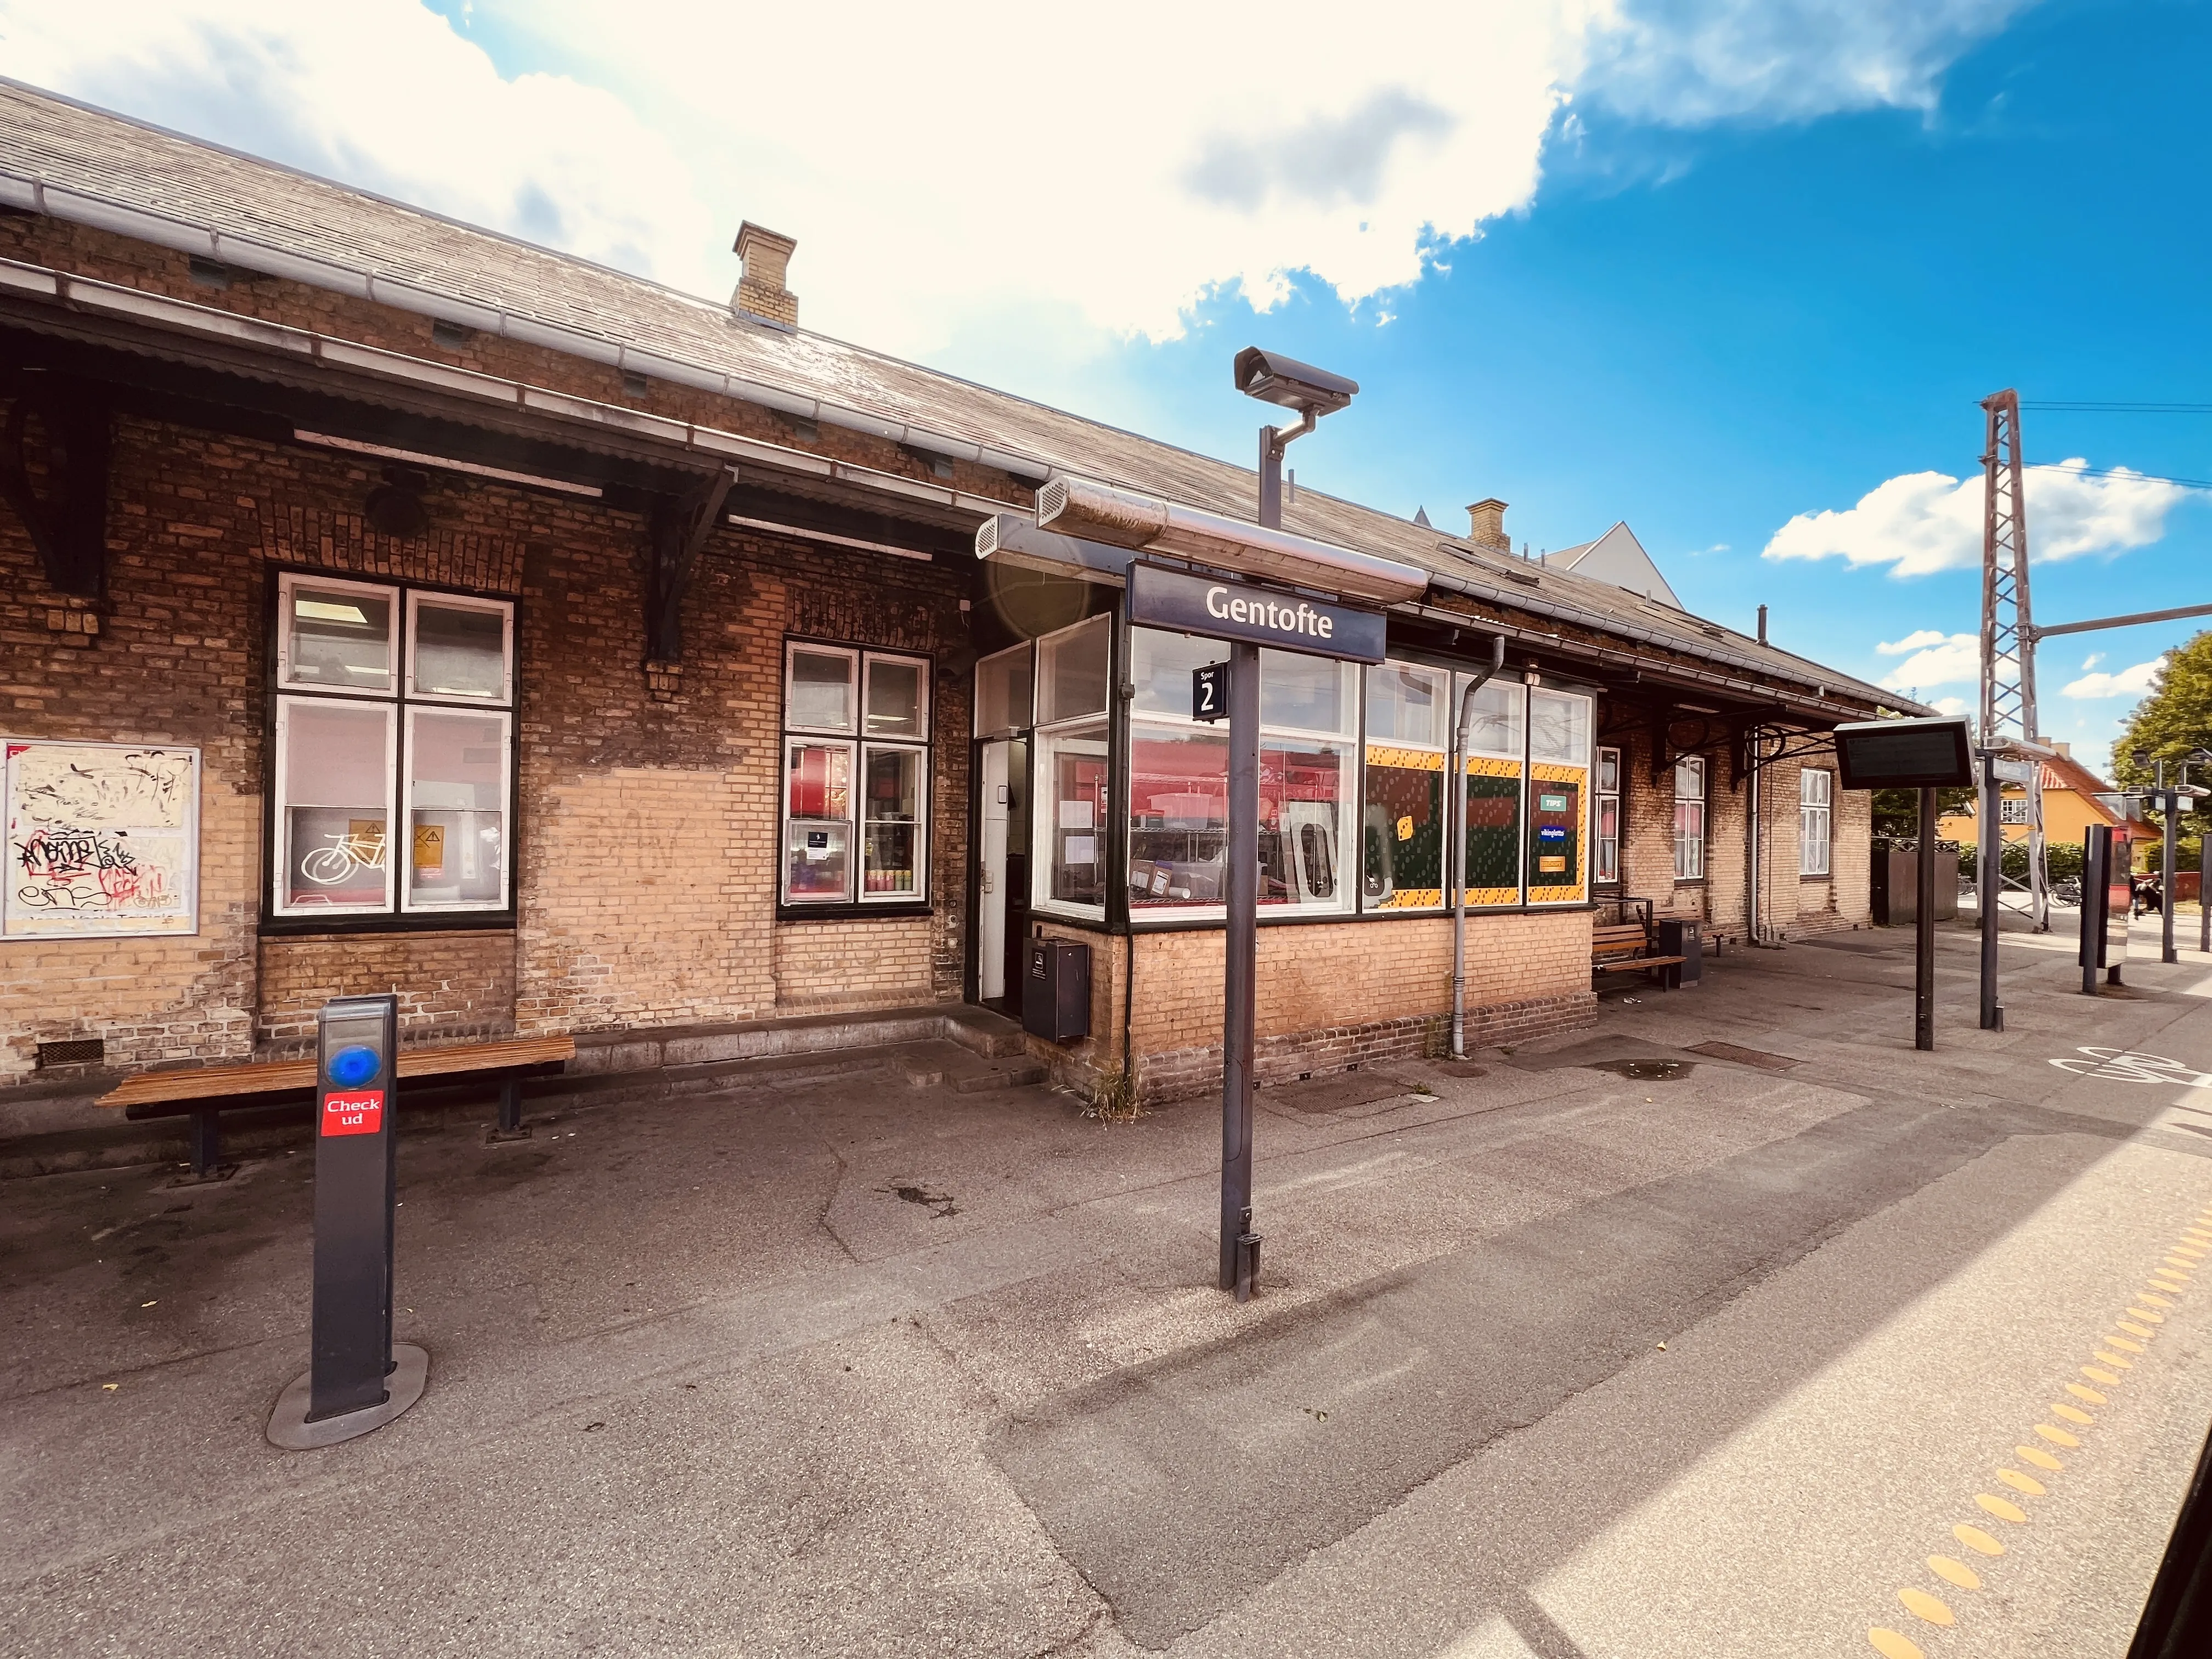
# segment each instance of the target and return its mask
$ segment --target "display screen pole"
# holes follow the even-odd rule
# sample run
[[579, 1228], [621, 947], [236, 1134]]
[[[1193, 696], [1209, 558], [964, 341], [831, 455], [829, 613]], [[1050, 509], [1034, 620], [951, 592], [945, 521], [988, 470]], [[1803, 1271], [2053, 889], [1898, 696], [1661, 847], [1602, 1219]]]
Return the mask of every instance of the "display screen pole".
[[1932, 1050], [1935, 1045], [1935, 946], [1936, 791], [1930, 787], [1920, 789], [1916, 922], [1916, 1049]]

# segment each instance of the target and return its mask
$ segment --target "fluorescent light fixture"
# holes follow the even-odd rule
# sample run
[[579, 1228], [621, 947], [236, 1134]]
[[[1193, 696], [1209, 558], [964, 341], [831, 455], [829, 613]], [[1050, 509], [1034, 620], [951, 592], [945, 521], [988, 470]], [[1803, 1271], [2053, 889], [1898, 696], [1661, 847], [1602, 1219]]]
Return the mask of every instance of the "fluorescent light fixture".
[[737, 514], [727, 514], [728, 524], [838, 546], [879, 553], [915, 561], [933, 562], [933, 556], [928, 552]]
[[316, 620], [334, 622], [364, 627], [368, 626], [367, 617], [356, 605], [301, 599], [295, 601], [295, 612], [300, 617]]
[[362, 455], [454, 471], [497, 481], [537, 488], [591, 499], [602, 498], [604, 490], [598, 487], [427, 453], [295, 428], [294, 438], [298, 441]]

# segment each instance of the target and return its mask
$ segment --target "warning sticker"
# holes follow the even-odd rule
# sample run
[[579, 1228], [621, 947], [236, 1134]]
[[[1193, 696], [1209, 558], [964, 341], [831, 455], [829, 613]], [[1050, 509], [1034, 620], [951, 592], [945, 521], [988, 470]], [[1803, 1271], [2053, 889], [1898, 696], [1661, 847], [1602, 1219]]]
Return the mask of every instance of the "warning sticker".
[[386, 1096], [380, 1089], [348, 1092], [331, 1091], [324, 1096], [320, 1133], [326, 1136], [379, 1133]]

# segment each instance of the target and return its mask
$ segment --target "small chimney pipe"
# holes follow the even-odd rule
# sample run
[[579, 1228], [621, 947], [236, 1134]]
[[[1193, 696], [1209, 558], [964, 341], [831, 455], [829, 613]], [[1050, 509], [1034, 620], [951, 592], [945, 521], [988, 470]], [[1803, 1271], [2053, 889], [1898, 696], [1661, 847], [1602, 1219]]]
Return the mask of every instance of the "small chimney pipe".
[[1768, 644], [1768, 606], [1763, 603], [1758, 606], [1757, 619], [1757, 641], [1763, 646]]

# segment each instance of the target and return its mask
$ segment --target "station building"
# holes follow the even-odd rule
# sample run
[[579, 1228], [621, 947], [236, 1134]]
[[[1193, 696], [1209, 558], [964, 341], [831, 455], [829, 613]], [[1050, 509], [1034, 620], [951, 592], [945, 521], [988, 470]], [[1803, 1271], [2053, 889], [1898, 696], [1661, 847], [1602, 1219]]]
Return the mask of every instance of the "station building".
[[[25, 88], [0, 85], [0, 541], [9, 870], [0, 924], [0, 1090], [133, 1069], [301, 1054], [329, 996], [396, 990], [409, 1042], [569, 1031], [585, 1066], [608, 1070], [756, 1053], [774, 1037], [865, 1043], [983, 1008], [1018, 1012], [1025, 939], [1060, 935], [1090, 947], [1090, 1034], [1031, 1048], [1071, 1085], [1166, 1097], [1219, 1079], [1225, 734], [1192, 718], [1190, 672], [1221, 647], [1130, 624], [1121, 573], [1036, 552], [1039, 490], [1074, 477], [1249, 520], [1253, 472], [804, 331], [788, 282], [793, 240], [747, 223], [732, 300], [711, 301]], [[1286, 530], [1419, 570], [1425, 591], [1388, 606], [1388, 661], [1369, 668], [1273, 651], [1263, 657], [1260, 1073], [1263, 1080], [1437, 1049], [1450, 995], [1445, 842], [1455, 814], [1467, 835], [1468, 1042], [1481, 1046], [1572, 1028], [1593, 1018], [1593, 918], [1691, 916], [1717, 939], [1766, 943], [1869, 922], [1869, 805], [1837, 790], [1828, 730], [1902, 699], [1686, 611], [1613, 533], [1558, 566], [1515, 556], [1494, 498], [1455, 534], [1302, 488], [1286, 502]], [[1451, 711], [1502, 645], [1450, 801]]]

